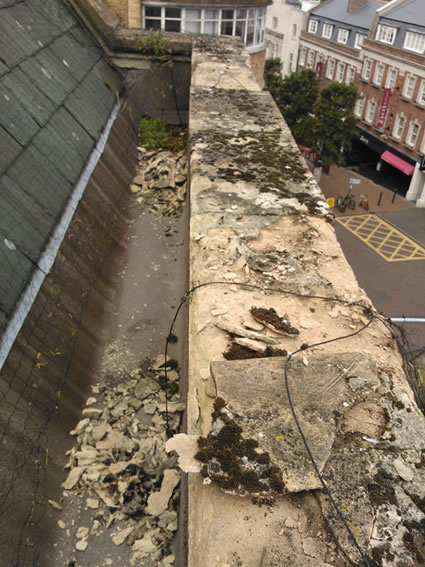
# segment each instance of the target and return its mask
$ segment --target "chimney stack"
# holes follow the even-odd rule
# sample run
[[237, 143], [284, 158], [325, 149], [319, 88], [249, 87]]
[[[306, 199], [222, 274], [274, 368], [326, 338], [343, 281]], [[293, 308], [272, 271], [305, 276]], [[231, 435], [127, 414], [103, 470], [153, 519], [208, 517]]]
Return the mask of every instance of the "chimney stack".
[[360, 8], [368, 3], [368, 0], [348, 0], [347, 11], [349, 13], [350, 13]]

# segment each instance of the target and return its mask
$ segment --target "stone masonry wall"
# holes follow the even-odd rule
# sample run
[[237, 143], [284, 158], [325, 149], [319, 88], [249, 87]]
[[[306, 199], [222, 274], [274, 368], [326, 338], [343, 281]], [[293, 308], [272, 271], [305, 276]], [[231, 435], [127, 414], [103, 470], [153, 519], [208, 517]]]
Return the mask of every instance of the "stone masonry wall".
[[[359, 286], [337, 242], [330, 212], [318, 187], [301, 156], [286, 125], [269, 94], [260, 90], [238, 43], [201, 38], [193, 47], [190, 113], [190, 286], [189, 323], [189, 354], [188, 434], [186, 438], [189, 460], [181, 464], [189, 473], [189, 567], [250, 567], [267, 566], [320, 567], [358, 565], [418, 565], [423, 559], [425, 512], [425, 424], [406, 381], [392, 335]], [[302, 432], [316, 465], [316, 472], [301, 437]], [[236, 360], [242, 355], [260, 356], [265, 350], [268, 357]], [[334, 508], [322, 481], [326, 484], [338, 510]]]

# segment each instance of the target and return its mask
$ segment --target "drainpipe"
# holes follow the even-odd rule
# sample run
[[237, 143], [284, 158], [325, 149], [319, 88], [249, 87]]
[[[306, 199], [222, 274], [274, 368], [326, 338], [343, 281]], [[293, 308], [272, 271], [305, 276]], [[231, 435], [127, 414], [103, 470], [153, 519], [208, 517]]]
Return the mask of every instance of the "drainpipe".
[[13, 345], [46, 277], [50, 272], [78, 204], [82, 198], [91, 176], [105, 148], [111, 129], [120, 109], [120, 104], [116, 103], [95, 147], [92, 152], [86, 165], [66, 205], [62, 215], [45, 249], [39, 259], [36, 267], [30, 279], [7, 326], [0, 343], [0, 372]]

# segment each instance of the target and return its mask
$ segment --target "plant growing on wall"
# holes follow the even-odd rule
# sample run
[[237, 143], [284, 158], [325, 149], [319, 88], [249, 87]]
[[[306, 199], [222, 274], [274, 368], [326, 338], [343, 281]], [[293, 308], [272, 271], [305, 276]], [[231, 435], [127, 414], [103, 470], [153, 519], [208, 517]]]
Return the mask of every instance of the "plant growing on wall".
[[172, 151], [184, 150], [186, 143], [186, 130], [181, 128], [171, 126], [161, 119], [159, 118], [153, 118], [145, 117], [140, 120], [139, 127], [139, 135], [140, 143], [147, 149], [151, 151], [154, 150], [164, 149]]

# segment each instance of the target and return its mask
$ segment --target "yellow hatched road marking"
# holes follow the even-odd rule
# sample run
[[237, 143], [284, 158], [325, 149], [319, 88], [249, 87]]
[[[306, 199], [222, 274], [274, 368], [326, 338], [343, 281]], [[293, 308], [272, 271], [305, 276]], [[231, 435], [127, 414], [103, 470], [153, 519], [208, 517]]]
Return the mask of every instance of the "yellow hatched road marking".
[[373, 214], [367, 214], [365, 215], [356, 215], [344, 217], [339, 217], [334, 219], [339, 223], [365, 243], [387, 261], [425, 260], [425, 249], [399, 231], [390, 224]]

